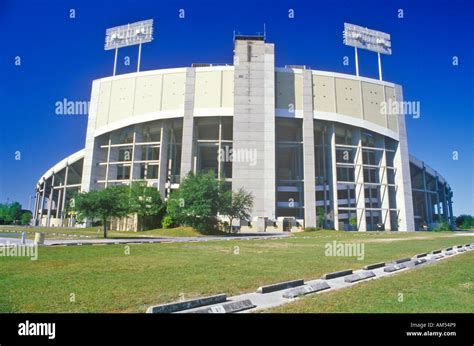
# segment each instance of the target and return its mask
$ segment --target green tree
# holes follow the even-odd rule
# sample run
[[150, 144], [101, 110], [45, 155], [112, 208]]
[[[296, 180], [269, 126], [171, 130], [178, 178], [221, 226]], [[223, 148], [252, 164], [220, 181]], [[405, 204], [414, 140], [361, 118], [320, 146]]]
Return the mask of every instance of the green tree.
[[94, 190], [86, 192], [77, 193], [74, 197], [74, 208], [78, 213], [80, 217], [94, 219], [98, 219], [102, 221], [104, 230], [104, 238], [107, 238], [107, 223], [110, 217], [123, 217], [130, 213], [129, 192], [129, 187], [125, 186], [112, 186], [101, 190]]
[[0, 223], [6, 224], [10, 224], [15, 221], [20, 220], [22, 212], [22, 208], [20, 203], [16, 202], [13, 202], [9, 204], [0, 204]]
[[207, 173], [196, 173], [190, 172], [180, 184], [180, 188], [171, 194], [167, 204], [167, 210], [172, 219], [176, 221], [179, 225], [190, 226], [198, 230], [205, 232], [209, 232], [214, 230], [216, 225], [216, 218], [219, 208], [220, 195], [223, 190], [222, 182], [215, 179], [214, 173], [211, 171]]
[[242, 187], [237, 191], [233, 191], [231, 190], [223, 192], [222, 195], [219, 206], [219, 210], [218, 210], [220, 214], [229, 218], [229, 227], [232, 231], [232, 223], [234, 219], [240, 220], [245, 219], [249, 219], [251, 215], [250, 215], [253, 205], [254, 199], [251, 193], [246, 191]]
[[462, 229], [473, 229], [474, 227], [474, 217], [470, 215], [461, 215], [457, 217], [456, 216], [455, 223], [457, 228]]
[[165, 208], [163, 202], [159, 193], [156, 188], [148, 186], [146, 181], [134, 181], [131, 186], [130, 193], [130, 211], [135, 213], [139, 216], [140, 231], [143, 231], [144, 221], [144, 217], [154, 216], [158, 216], [164, 212]]
[[28, 211], [26, 211], [22, 213], [20, 220], [21, 225], [28, 225], [30, 222], [32, 217], [32, 213]]

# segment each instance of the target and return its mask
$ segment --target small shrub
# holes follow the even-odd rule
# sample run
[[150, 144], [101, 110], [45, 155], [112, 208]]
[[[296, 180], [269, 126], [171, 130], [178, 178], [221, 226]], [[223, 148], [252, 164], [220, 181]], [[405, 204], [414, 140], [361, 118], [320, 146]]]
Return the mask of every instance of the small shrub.
[[305, 227], [304, 230], [306, 232], [313, 232], [318, 231], [321, 229], [318, 227]]
[[162, 220], [162, 228], [168, 229], [172, 227], [174, 224], [174, 222], [170, 215], [166, 215]]
[[450, 225], [445, 221], [442, 222], [437, 224], [433, 229], [434, 232], [450, 231]]

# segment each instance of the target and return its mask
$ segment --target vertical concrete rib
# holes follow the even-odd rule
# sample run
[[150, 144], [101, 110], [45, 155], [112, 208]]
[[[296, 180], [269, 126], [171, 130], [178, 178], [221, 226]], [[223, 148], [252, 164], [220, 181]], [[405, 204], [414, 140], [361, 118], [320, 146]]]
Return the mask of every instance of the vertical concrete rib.
[[83, 163], [83, 171], [81, 185], [81, 191], [88, 191], [96, 188], [96, 182], [95, 178], [97, 169], [97, 158], [100, 148], [97, 147], [96, 143], [96, 139], [94, 136], [96, 121], [95, 122], [98, 107], [98, 103], [100, 88], [100, 81], [97, 80], [92, 83], [91, 98], [89, 107], [88, 120], [85, 148], [85, 153]]
[[168, 159], [169, 137], [169, 125], [168, 121], [163, 121], [161, 128], [160, 150], [159, 173], [159, 180], [158, 187], [160, 194], [163, 199], [166, 197], [166, 185], [168, 177]]
[[[254, 205], [252, 213], [252, 218], [271, 218], [275, 216], [275, 95], [274, 44], [266, 44], [261, 40], [242, 40], [236, 39], [234, 53], [234, 96], [233, 151], [241, 157], [253, 157], [257, 160], [234, 160], [232, 167], [233, 173], [233, 190], [242, 187], [254, 195]], [[257, 223], [258, 231], [263, 231], [266, 227], [260, 219]]]
[[[396, 115], [398, 124], [399, 134], [399, 143], [394, 158], [394, 166], [396, 170], [395, 179], [395, 183], [397, 187], [396, 198], [396, 202], [399, 213], [399, 231], [415, 231], [412, 192], [410, 169], [408, 149], [406, 128], [405, 125], [405, 114], [401, 113]], [[403, 94], [401, 86], [397, 85], [395, 88], [395, 98], [401, 105], [403, 101]]]
[[315, 168], [315, 157], [314, 134], [313, 106], [312, 79], [312, 72], [309, 70], [303, 70], [303, 122], [302, 126], [303, 138], [304, 189], [304, 227], [316, 227], [316, 198], [315, 193], [316, 189]]
[[195, 68], [187, 68], [186, 73], [184, 105], [183, 129], [182, 138], [181, 168], [180, 171], [180, 180], [182, 181], [193, 168], [194, 140], [194, 106], [195, 84]]

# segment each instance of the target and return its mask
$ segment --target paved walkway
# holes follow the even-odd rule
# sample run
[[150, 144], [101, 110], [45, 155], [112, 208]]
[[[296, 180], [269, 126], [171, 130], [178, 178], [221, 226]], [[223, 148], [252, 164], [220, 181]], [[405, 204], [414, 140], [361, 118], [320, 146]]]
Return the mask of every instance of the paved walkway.
[[[291, 235], [287, 233], [265, 233], [261, 234], [255, 233], [250, 233], [248, 234], [244, 234], [224, 236], [212, 236], [190, 237], [161, 237], [149, 238], [145, 237], [139, 238], [86, 239], [82, 240], [73, 239], [69, 240], [62, 240], [46, 239], [44, 245], [47, 246], [66, 246], [89, 245], [139, 244], [154, 243], [166, 243], [189, 242], [223, 241], [237, 240], [272, 239], [279, 239], [287, 237]], [[20, 238], [10, 237], [4, 236], [0, 233], [0, 245], [5, 244], [21, 244]], [[27, 240], [27, 244], [32, 245], [34, 241], [30, 240]]]

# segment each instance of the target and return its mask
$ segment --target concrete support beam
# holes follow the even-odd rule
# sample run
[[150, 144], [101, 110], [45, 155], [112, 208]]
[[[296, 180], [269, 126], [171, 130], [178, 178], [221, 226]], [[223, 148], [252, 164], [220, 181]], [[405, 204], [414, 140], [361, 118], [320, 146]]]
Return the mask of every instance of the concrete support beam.
[[302, 131], [303, 137], [303, 159], [304, 181], [304, 227], [310, 227], [323, 226], [321, 225], [317, 225], [316, 210], [316, 199], [315, 192], [316, 188], [315, 169], [315, 157], [314, 134], [313, 103], [313, 91], [312, 72], [309, 70], [303, 70], [303, 127]]

